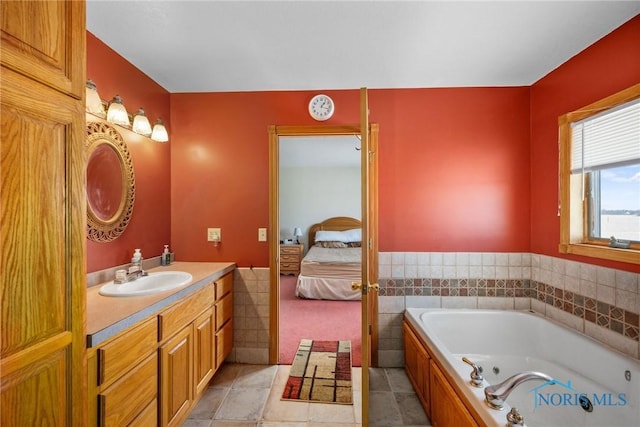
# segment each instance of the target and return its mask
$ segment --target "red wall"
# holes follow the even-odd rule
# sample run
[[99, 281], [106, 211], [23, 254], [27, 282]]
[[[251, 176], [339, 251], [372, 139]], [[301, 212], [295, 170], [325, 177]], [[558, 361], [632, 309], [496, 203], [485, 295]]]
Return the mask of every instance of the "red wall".
[[[559, 231], [557, 212], [557, 117], [640, 81], [640, 18], [636, 18], [567, 62], [531, 87], [493, 88], [395, 89], [369, 90], [370, 120], [380, 125], [379, 190], [380, 251], [459, 251], [532, 252], [556, 256]], [[257, 227], [269, 227], [268, 179], [268, 125], [317, 125], [307, 114], [307, 102], [317, 91], [251, 92], [191, 94], [170, 94], [94, 37], [88, 33], [88, 77], [94, 79], [104, 99], [119, 92], [131, 111], [142, 104], [152, 119], [160, 115], [168, 123], [170, 142], [165, 145], [126, 139], [134, 159], [137, 193], [133, 219], [124, 235], [111, 244], [88, 243], [88, 272], [127, 262], [134, 247], [141, 247], [145, 256], [158, 256], [163, 244], [170, 243], [179, 261], [235, 261], [241, 266], [268, 266], [268, 245], [257, 241]], [[326, 124], [356, 124], [359, 120], [359, 90], [321, 91], [332, 95], [337, 105], [336, 113]], [[222, 227], [222, 244], [216, 248], [205, 240], [207, 227]], [[581, 261], [637, 271], [637, 266], [577, 257]]]
[[450, 88], [446, 89], [424, 89], [371, 91], [370, 104], [372, 121], [380, 123], [379, 165], [379, 251], [415, 252], [420, 251], [452, 252], [481, 251], [529, 251], [529, 88]]
[[[380, 251], [529, 251], [529, 88], [454, 88], [440, 89], [369, 90], [370, 121], [380, 125], [379, 192]], [[268, 185], [268, 125], [317, 125], [309, 116], [306, 107], [315, 90], [314, 91], [264, 92], [185, 94], [171, 94], [172, 140], [172, 243], [179, 260], [233, 260], [241, 266], [268, 266], [268, 245], [257, 241], [257, 227], [267, 227], [269, 218]], [[359, 90], [347, 91], [326, 91], [336, 102], [336, 113], [326, 124], [351, 124], [359, 122]], [[206, 241], [206, 227], [222, 227], [222, 243], [218, 248]]]
[[607, 36], [583, 51], [534, 84], [531, 91], [531, 167], [531, 227], [532, 231], [531, 252], [566, 258], [631, 271], [640, 272], [640, 265], [603, 261], [593, 258], [563, 255], [558, 252], [559, 232], [559, 219], [557, 215], [558, 195], [557, 165], [558, 161], [558, 133], [557, 120], [559, 116], [589, 104], [640, 82], [640, 17], [639, 15]]
[[[91, 272], [130, 262], [134, 248], [141, 248], [144, 257], [160, 256], [164, 244], [170, 244], [170, 201], [170, 153], [171, 141], [167, 144], [156, 143], [123, 128], [115, 126], [126, 142], [132, 157], [134, 166], [136, 194], [132, 217], [127, 228], [120, 237], [110, 243], [99, 243], [87, 240], [87, 271]], [[87, 77], [95, 82], [101, 97], [108, 101], [116, 94], [120, 94], [128, 111], [132, 113], [142, 106], [151, 122], [160, 117], [164, 120], [171, 137], [170, 100], [169, 93], [126, 60], [88, 32], [87, 37]], [[87, 115], [87, 120], [96, 120], [93, 116]]]
[[[307, 103], [315, 92], [266, 92], [188, 94], [171, 94], [172, 140], [172, 243], [178, 260], [201, 261], [234, 261], [240, 266], [268, 266], [268, 243], [257, 241], [258, 227], [269, 227], [269, 162], [268, 125], [317, 125], [307, 114]], [[334, 98], [338, 108], [330, 124], [353, 124], [359, 121], [359, 90], [349, 91], [324, 91]], [[206, 241], [206, 230], [209, 226], [222, 228], [222, 244], [216, 247]]]

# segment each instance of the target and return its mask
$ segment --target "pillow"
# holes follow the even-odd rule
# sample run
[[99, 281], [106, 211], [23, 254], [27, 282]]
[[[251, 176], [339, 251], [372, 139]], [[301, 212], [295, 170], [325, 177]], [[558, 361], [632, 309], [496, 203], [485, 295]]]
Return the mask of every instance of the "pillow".
[[318, 246], [325, 248], [347, 248], [348, 244], [344, 242], [336, 241], [323, 241], [315, 243], [317, 247]]
[[343, 234], [345, 239], [344, 241], [348, 243], [353, 242], [361, 242], [362, 240], [362, 232], [361, 228], [356, 228], [358, 229], [352, 229], [344, 231], [341, 233]]
[[345, 244], [347, 245], [347, 247], [353, 248], [357, 248], [361, 247], [361, 242], [349, 242]]
[[320, 230], [316, 232], [315, 239], [316, 242], [330, 241], [331, 242], [346, 242], [345, 236], [341, 231], [337, 231]]

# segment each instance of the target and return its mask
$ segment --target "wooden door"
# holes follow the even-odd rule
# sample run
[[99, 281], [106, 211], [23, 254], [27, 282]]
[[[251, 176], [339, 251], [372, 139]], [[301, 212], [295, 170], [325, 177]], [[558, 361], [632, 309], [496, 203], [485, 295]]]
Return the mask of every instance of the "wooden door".
[[360, 106], [361, 163], [362, 241], [362, 321], [362, 425], [368, 425], [369, 379], [368, 368], [377, 364], [377, 345], [377, 328], [375, 323], [377, 318], [378, 272], [377, 215], [377, 125], [369, 126], [368, 92], [366, 88], [362, 88], [360, 92]]
[[0, 6], [1, 57], [0, 78], [0, 196], [0, 425], [84, 425], [87, 418], [85, 339], [85, 251], [86, 199], [84, 193], [84, 116], [85, 2], [55, 2], [1, 1]]
[[161, 426], [171, 426], [178, 425], [186, 417], [193, 400], [193, 338], [192, 325], [189, 325], [168, 341], [160, 349], [161, 377], [160, 381], [161, 387]]
[[0, 2], [0, 11], [2, 54], [0, 58], [1, 64], [26, 76], [32, 80], [40, 82], [65, 94], [82, 101], [82, 107], [84, 112], [85, 74], [86, 65], [85, 30], [86, 13], [84, 1], [44, 1], [15, 0]]

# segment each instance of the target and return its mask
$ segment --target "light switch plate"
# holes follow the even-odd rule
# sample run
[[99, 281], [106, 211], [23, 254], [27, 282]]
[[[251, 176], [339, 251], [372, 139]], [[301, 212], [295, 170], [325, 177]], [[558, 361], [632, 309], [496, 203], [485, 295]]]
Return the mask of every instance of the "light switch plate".
[[210, 242], [220, 242], [221, 240], [221, 229], [219, 228], [208, 228], [207, 231], [207, 240]]
[[261, 242], [266, 242], [267, 240], [267, 229], [265, 228], [259, 228], [258, 231], [258, 241]]

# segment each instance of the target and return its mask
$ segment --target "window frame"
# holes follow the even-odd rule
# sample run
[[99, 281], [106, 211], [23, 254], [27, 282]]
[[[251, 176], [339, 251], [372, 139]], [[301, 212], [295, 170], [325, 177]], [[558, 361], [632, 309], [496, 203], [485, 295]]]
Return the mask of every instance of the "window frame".
[[633, 244], [630, 249], [609, 248], [607, 239], [590, 239], [588, 227], [589, 215], [588, 195], [582, 193], [588, 191], [588, 181], [582, 186], [582, 174], [571, 175], [571, 124], [595, 115], [624, 103], [640, 98], [640, 84], [636, 84], [617, 93], [574, 111], [561, 115], [558, 120], [559, 132], [559, 200], [560, 234], [559, 253], [572, 254], [635, 264], [640, 264], [640, 244]]

